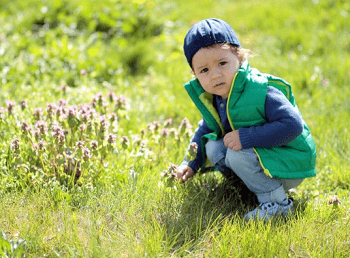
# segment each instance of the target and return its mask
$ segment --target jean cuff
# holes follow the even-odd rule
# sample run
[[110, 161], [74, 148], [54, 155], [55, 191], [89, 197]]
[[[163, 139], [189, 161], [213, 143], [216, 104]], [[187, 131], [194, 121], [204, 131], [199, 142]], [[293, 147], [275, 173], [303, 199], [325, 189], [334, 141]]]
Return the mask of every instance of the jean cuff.
[[282, 185], [276, 189], [270, 192], [257, 194], [257, 196], [259, 203], [274, 202], [280, 203], [285, 199], [287, 198], [283, 185]]

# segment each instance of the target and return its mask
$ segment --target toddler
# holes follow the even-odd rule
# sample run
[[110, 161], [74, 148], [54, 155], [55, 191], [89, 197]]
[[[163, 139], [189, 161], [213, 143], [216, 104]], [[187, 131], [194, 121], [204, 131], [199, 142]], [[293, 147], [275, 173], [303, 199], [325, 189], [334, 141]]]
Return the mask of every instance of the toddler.
[[285, 191], [298, 186], [305, 178], [315, 176], [316, 148], [310, 132], [297, 107], [291, 87], [285, 80], [271, 75], [262, 73], [255, 69], [250, 67], [247, 59], [250, 55], [250, 51], [242, 48], [236, 34], [229, 24], [222, 20], [213, 18], [201, 21], [193, 26], [187, 33], [184, 40], [184, 52], [188, 62], [196, 78], [183, 85], [203, 117], [198, 126], [191, 141], [198, 144], [197, 158], [189, 163], [185, 158], [177, 170], [177, 177], [183, 181], [188, 181], [198, 170], [218, 170], [228, 179], [233, 173], [242, 179], [248, 188], [255, 193], [260, 205], [245, 215], [246, 220], [254, 219], [265, 220], [279, 214], [287, 214], [292, 212], [293, 201], [287, 198]]

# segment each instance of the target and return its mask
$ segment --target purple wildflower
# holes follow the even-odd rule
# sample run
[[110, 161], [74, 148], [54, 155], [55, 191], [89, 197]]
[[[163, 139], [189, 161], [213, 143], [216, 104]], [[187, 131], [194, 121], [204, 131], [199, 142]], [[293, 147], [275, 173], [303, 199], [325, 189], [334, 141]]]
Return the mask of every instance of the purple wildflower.
[[112, 104], [116, 99], [116, 96], [114, 92], [113, 91], [109, 91], [107, 95], [109, 99], [109, 100]]
[[166, 127], [171, 126], [173, 122], [172, 118], [169, 119], [168, 119], [164, 122], [164, 126]]
[[85, 143], [85, 141], [78, 141], [76, 144], [76, 146], [80, 149], [82, 149]]
[[35, 122], [35, 126], [38, 130], [39, 128], [39, 133], [43, 135], [46, 134], [47, 130], [48, 130], [47, 128], [47, 124], [46, 122], [42, 120], [39, 120]]
[[26, 100], [22, 100], [20, 105], [22, 110], [25, 110], [27, 108], [27, 104], [28, 105]]
[[64, 92], [66, 92], [67, 86], [64, 82], [61, 86], [61, 90]]
[[117, 121], [117, 114], [113, 113], [111, 113], [110, 116], [110, 122], [114, 123], [112, 122]]
[[58, 102], [58, 106], [61, 107], [66, 107], [68, 105], [68, 101], [64, 99], [60, 99]]
[[82, 149], [83, 153], [83, 158], [86, 160], [91, 158], [92, 156], [90, 153], [89, 149], [86, 147], [85, 147]]
[[87, 75], [87, 71], [85, 69], [81, 69], [80, 73], [82, 76], [86, 76]]
[[13, 110], [14, 106], [15, 108], [16, 103], [11, 101], [6, 101], [6, 104], [8, 111], [9, 114], [12, 114]]
[[91, 148], [93, 149], [97, 149], [98, 145], [98, 142], [96, 141], [91, 141]]
[[19, 148], [19, 139], [17, 138], [15, 138], [11, 144], [11, 148], [14, 150], [18, 150]]
[[169, 130], [167, 128], [163, 128], [160, 133], [161, 137], [165, 138], [169, 136]]
[[41, 120], [41, 118], [43, 114], [43, 112], [41, 108], [34, 108], [34, 116], [35, 120]]
[[45, 150], [45, 148], [46, 142], [42, 140], [40, 140], [39, 145], [39, 149], [41, 150]]
[[27, 122], [25, 121], [23, 121], [21, 127], [21, 128], [24, 133], [28, 132], [28, 131], [30, 128]]
[[116, 135], [114, 134], [109, 134], [108, 141], [109, 144], [111, 144], [115, 143], [116, 139]]

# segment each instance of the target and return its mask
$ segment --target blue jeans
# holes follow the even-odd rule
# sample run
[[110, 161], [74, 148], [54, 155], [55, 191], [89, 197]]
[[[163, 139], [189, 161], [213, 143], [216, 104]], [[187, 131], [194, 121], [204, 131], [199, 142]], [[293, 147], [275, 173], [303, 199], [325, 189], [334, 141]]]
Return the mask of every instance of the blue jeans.
[[243, 149], [239, 151], [233, 151], [224, 145], [223, 139], [216, 140], [218, 141], [209, 140], [206, 145], [206, 154], [210, 161], [225, 175], [225, 171], [231, 169], [245, 184], [253, 193], [255, 193], [260, 203], [267, 202], [280, 202], [287, 198], [285, 191], [298, 186], [304, 179], [286, 179], [272, 178], [264, 174], [263, 169], [255, 152], [252, 148], [248, 149]]

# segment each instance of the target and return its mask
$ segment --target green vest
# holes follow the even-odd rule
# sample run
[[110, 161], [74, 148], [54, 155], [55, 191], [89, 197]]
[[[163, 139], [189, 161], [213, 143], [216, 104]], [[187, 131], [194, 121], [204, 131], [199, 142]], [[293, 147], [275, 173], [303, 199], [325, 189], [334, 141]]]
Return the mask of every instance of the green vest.
[[[245, 61], [235, 75], [231, 89], [228, 96], [227, 107], [228, 118], [232, 129], [236, 130], [242, 127], [258, 126], [266, 123], [265, 110], [265, 103], [268, 86], [272, 86], [277, 88], [282, 91], [291, 104], [296, 108], [301, 115], [294, 98], [290, 84], [280, 78], [275, 77], [271, 75], [261, 73], [257, 70], [249, 67], [248, 61]], [[288, 144], [279, 147], [265, 148], [254, 148], [264, 172], [269, 176], [287, 179], [305, 178], [315, 176], [316, 148], [309, 129], [303, 119], [303, 130], [302, 134]], [[205, 144], [208, 139], [216, 140], [223, 137], [226, 133], [221, 122], [219, 115], [213, 105], [213, 100], [214, 96], [204, 90], [196, 78], [183, 85], [193, 101], [202, 114], [205, 121], [212, 132], [203, 136], [201, 142], [204, 163], [201, 169], [204, 170], [214, 166], [206, 159]]]

